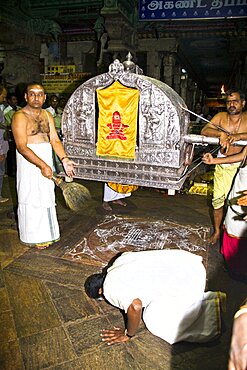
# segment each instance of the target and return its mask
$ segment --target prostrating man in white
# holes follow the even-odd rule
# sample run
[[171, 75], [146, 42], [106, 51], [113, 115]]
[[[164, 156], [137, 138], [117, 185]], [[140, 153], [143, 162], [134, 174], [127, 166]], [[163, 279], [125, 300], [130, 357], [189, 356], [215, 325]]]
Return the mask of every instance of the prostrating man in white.
[[101, 335], [103, 341], [110, 345], [128, 340], [136, 334], [142, 315], [147, 328], [150, 332], [171, 344], [181, 341], [198, 342], [205, 342], [215, 339], [220, 333], [221, 321], [220, 323], [221, 300], [226, 294], [219, 292], [205, 292], [206, 272], [202, 262], [202, 257], [182, 250], [150, 250], [152, 251], [130, 252], [124, 253], [114, 261], [111, 267], [107, 269], [107, 273], [95, 274], [89, 277], [85, 283], [85, 290], [89, 297], [97, 299], [103, 296], [108, 302], [124, 311], [127, 315], [126, 329], [116, 328], [102, 331]]

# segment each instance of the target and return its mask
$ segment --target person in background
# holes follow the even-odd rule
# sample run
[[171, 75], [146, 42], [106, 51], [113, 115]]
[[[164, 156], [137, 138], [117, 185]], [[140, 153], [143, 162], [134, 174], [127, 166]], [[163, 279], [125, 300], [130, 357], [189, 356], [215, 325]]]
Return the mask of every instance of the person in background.
[[[4, 114], [2, 110], [0, 112], [0, 203], [8, 202], [8, 198], [3, 198], [2, 193], [3, 182], [5, 171], [5, 165], [7, 154], [9, 147], [8, 142], [9, 141], [5, 140], [5, 135], [6, 129], [4, 121]], [[2, 85], [0, 85], [0, 105], [5, 106], [7, 94], [7, 92], [6, 88]]]
[[13, 115], [17, 110], [21, 109], [20, 105], [19, 107], [18, 105], [18, 101], [17, 97], [15, 93], [11, 93], [7, 95], [7, 101], [8, 105], [5, 107], [4, 112], [5, 120], [8, 124], [10, 127], [12, 119]]
[[51, 114], [42, 108], [46, 98], [43, 86], [38, 83], [32, 83], [27, 86], [25, 97], [27, 105], [22, 109], [17, 111], [13, 117], [12, 124], [12, 130], [16, 144], [17, 152], [17, 177], [16, 181], [17, 185], [18, 205], [18, 224], [20, 240], [24, 244], [35, 247], [39, 249], [43, 249], [48, 247], [59, 239], [60, 235], [55, 206], [54, 182], [52, 181], [53, 171], [52, 148], [62, 162], [66, 174], [71, 178], [74, 174], [74, 162], [68, 158], [55, 128], [54, 120]]
[[196, 102], [195, 107], [195, 113], [201, 117], [193, 116], [192, 114], [191, 120], [198, 124], [204, 122], [199, 118], [202, 117], [203, 117], [203, 113], [202, 106], [201, 102]]
[[202, 117], [210, 121], [212, 117], [210, 113], [210, 109], [209, 108], [205, 103], [202, 108]]
[[[56, 131], [61, 141], [62, 139], [61, 123], [62, 119], [63, 109], [59, 107], [59, 99], [54, 93], [50, 98], [50, 105], [46, 110], [51, 113], [54, 119]], [[56, 174], [58, 174], [63, 171], [63, 167], [61, 162], [53, 150], [53, 163]]]
[[230, 350], [228, 368], [228, 370], [247, 370], [247, 298], [245, 300], [238, 311], [237, 311], [234, 317]]
[[5, 134], [9, 144], [9, 150], [7, 156], [7, 174], [10, 176], [15, 176], [16, 170], [16, 148], [15, 143], [12, 132], [11, 125], [13, 116], [17, 110], [18, 111], [22, 107], [18, 106], [18, 102], [17, 97], [15, 93], [12, 93], [7, 95], [7, 99], [8, 105], [5, 109], [4, 111], [4, 115], [6, 130]]
[[[7, 96], [4, 101], [1, 103], [0, 104], [0, 111], [4, 112], [5, 109], [8, 105], [7, 100]], [[0, 84], [3, 88], [5, 86], [2, 84]]]
[[203, 119], [209, 120], [212, 118], [209, 114], [209, 107], [206, 105], [202, 105], [201, 102], [196, 102], [194, 110], [195, 114], [191, 114], [190, 121], [191, 121], [190, 125], [190, 129], [191, 133], [196, 134], [200, 134], [200, 132], [202, 128], [205, 123], [205, 120]]
[[131, 191], [135, 190], [132, 185], [125, 185], [114, 183], [105, 183], [104, 186], [103, 197], [103, 201], [102, 205], [104, 210], [107, 211], [111, 212], [112, 210], [110, 203], [124, 207], [128, 206], [127, 205], [127, 204], [123, 199], [131, 196]]
[[58, 95], [53, 94], [50, 98], [50, 105], [46, 110], [50, 112], [52, 115], [54, 119], [56, 129], [59, 137], [62, 139], [61, 125], [63, 110], [60, 106], [59, 108], [59, 98], [56, 96]]
[[[221, 148], [218, 153], [218, 157], [226, 157], [238, 153], [243, 149], [239, 146], [232, 146], [233, 143], [239, 140], [247, 140], [247, 113], [244, 109], [246, 101], [244, 93], [236, 89], [231, 89], [226, 92], [226, 112], [218, 112], [211, 120], [211, 122], [205, 125], [201, 132], [202, 135], [213, 137], [218, 137], [220, 142]], [[229, 162], [225, 162], [225, 164], [219, 164], [215, 165], [214, 180], [213, 199], [212, 199], [214, 222], [214, 231], [209, 240], [209, 244], [214, 244], [219, 240], [221, 233], [221, 226], [223, 217], [225, 201], [229, 192], [235, 175], [239, 166], [239, 163], [226, 164]]]

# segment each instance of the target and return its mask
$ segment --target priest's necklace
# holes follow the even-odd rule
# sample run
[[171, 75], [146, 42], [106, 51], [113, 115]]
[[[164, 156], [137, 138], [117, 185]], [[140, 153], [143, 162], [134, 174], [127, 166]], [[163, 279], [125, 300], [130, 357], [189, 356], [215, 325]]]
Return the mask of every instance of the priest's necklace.
[[[234, 128], [234, 132], [232, 132], [232, 134], [236, 133], [234, 134], [238, 133], [241, 123], [242, 119], [242, 114], [241, 114], [237, 122], [237, 126], [238, 127]], [[230, 129], [230, 117], [228, 114], [228, 126]]]

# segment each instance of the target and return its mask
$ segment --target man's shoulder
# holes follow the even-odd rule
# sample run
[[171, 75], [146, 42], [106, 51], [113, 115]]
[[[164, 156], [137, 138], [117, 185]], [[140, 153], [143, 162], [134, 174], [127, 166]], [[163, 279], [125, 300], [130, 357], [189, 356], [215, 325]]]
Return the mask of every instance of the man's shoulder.
[[228, 113], [226, 112], [218, 112], [217, 114], [213, 116], [213, 117], [210, 121], [214, 123], [219, 124], [222, 126], [223, 126], [228, 123]]
[[224, 111], [220, 111], [222, 112], [219, 112], [214, 115], [212, 119], [219, 117], [222, 118], [227, 118], [228, 113]]
[[48, 110], [46, 109], [42, 109], [42, 114], [44, 111], [45, 116], [45, 120], [49, 123], [54, 122], [54, 117], [52, 113]]
[[16, 117], [18, 114], [18, 116], [25, 115], [27, 114], [23, 108], [20, 109], [16, 111], [15, 112]]
[[13, 114], [12, 121], [12, 122], [21, 121], [19, 120], [23, 121], [28, 119], [28, 114], [29, 113], [25, 112], [26, 111], [22, 108], [20, 109], [14, 112], [16, 113]]
[[242, 114], [242, 119], [247, 125], [247, 111], [243, 111]]

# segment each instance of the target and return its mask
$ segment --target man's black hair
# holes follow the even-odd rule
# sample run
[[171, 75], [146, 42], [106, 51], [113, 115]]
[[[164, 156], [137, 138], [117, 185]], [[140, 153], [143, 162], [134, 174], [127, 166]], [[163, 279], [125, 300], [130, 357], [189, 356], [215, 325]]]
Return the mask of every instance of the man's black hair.
[[55, 94], [53, 94], [49, 96], [49, 100], [50, 100], [55, 97], [55, 98], [59, 100], [59, 97]]
[[86, 294], [91, 298], [97, 299], [101, 297], [101, 294], [99, 294], [99, 289], [103, 287], [103, 283], [106, 275], [105, 273], [99, 273], [89, 276], [86, 280], [84, 286]]
[[227, 97], [233, 94], [234, 93], [238, 93], [239, 95], [241, 100], [245, 100], [245, 93], [242, 91], [236, 88], [230, 88], [232, 89], [227, 90], [225, 94], [226, 94], [226, 98]]
[[8, 93], [7, 96], [7, 100], [11, 99], [12, 97], [16, 97], [17, 99], [17, 95], [14, 93]]
[[34, 81], [32, 82], [31, 82], [27, 84], [26, 83], [25, 93], [27, 93], [29, 88], [33, 86], [38, 85], [44, 90], [44, 88], [42, 84], [42, 83]]

